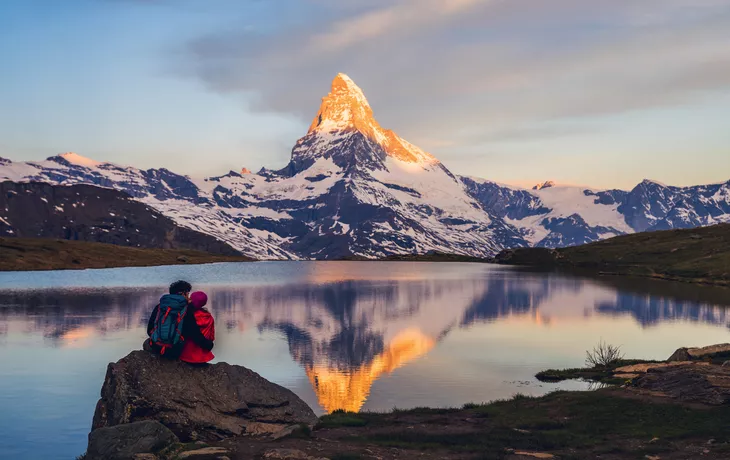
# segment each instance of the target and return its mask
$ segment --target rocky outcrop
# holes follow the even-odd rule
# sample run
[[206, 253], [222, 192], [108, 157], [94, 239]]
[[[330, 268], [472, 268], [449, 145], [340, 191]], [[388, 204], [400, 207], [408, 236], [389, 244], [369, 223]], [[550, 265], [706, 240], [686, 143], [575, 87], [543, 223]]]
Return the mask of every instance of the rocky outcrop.
[[679, 361], [699, 361], [703, 360], [713, 362], [717, 364], [723, 364], [726, 360], [730, 359], [730, 343], [729, 343], [701, 347], [683, 348], [678, 349], [666, 360], [670, 362]]
[[644, 374], [635, 379], [632, 383], [632, 388], [685, 402], [709, 405], [725, 405], [730, 404], [730, 368], [717, 365], [712, 365], [704, 363], [686, 363], [681, 365], [665, 366], [651, 368]]
[[[642, 374], [647, 372], [653, 369], [671, 367], [679, 366], [683, 365], [694, 364], [688, 361], [675, 361], [677, 362], [657, 363], [644, 363], [620, 367], [614, 370], [614, 375], [619, 374]], [[699, 365], [705, 365], [708, 363], [696, 363]]]
[[89, 435], [89, 441], [85, 460], [127, 460], [132, 458], [137, 454], [157, 452], [177, 442], [178, 438], [167, 428], [159, 422], [148, 420], [102, 428], [92, 431]]
[[184, 442], [197, 440], [214, 441], [237, 435], [258, 435], [275, 433], [292, 425], [305, 424], [313, 426], [318, 420], [311, 408], [292, 392], [267, 380], [245, 367], [219, 363], [202, 367], [194, 367], [184, 363], [164, 359], [143, 351], [135, 351], [119, 361], [109, 365], [94, 416], [92, 430], [145, 420], [157, 420], [174, 432]]

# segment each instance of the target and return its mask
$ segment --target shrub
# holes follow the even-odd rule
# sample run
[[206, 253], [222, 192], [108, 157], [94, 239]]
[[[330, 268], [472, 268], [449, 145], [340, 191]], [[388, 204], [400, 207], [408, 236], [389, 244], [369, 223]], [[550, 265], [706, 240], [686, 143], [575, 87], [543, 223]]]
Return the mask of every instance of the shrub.
[[620, 346], [616, 346], [600, 341], [593, 349], [592, 351], [586, 351], [586, 365], [589, 367], [609, 367], [616, 364], [624, 358], [624, 354], [621, 351]]

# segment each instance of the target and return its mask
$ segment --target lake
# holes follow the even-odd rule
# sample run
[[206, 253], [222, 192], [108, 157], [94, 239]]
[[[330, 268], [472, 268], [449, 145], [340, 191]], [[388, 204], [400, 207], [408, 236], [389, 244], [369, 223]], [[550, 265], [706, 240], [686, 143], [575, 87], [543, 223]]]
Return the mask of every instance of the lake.
[[587, 350], [601, 340], [621, 346], [628, 357], [665, 359], [678, 347], [728, 342], [730, 290], [675, 283], [617, 278], [588, 279], [553, 273], [538, 273], [487, 264], [379, 262], [263, 262], [251, 263], [75, 271], [0, 273], [0, 443], [5, 459], [71, 459], [85, 451], [86, 438], [108, 363], [142, 346], [148, 314], [170, 282], [184, 278], [209, 294], [209, 307], [216, 319], [216, 360], [243, 365], [295, 392], [320, 414], [337, 409], [379, 411], [420, 406], [453, 406], [510, 397], [516, 393], [539, 395], [557, 389], [591, 389], [585, 381], [546, 385], [533, 379], [536, 372], [544, 369], [582, 366]]

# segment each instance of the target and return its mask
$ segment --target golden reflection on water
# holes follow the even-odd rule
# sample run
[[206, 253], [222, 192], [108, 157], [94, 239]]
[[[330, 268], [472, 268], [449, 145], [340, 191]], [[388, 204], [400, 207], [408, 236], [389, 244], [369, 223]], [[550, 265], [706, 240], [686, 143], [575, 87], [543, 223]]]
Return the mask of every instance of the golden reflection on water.
[[75, 329], [70, 329], [66, 331], [59, 337], [63, 345], [69, 347], [85, 348], [88, 344], [89, 340], [97, 335], [97, 332], [95, 328], [91, 326], [83, 326]]
[[399, 332], [388, 344], [386, 350], [379, 354], [370, 362], [348, 370], [330, 369], [325, 365], [306, 366], [305, 371], [317, 396], [319, 404], [329, 413], [339, 409], [354, 412], [358, 412], [368, 397], [372, 385], [381, 375], [392, 372], [396, 369], [428, 353], [437, 344], [434, 339], [425, 335], [418, 328], [412, 328]]

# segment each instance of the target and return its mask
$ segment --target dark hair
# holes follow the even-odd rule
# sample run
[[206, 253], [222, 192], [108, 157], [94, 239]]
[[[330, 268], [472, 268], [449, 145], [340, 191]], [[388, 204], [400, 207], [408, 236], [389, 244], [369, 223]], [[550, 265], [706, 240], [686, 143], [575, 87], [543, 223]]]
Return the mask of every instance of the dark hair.
[[182, 280], [174, 282], [169, 286], [169, 293], [174, 295], [177, 294], [181, 294], [186, 293], [192, 291], [192, 287], [190, 283]]

